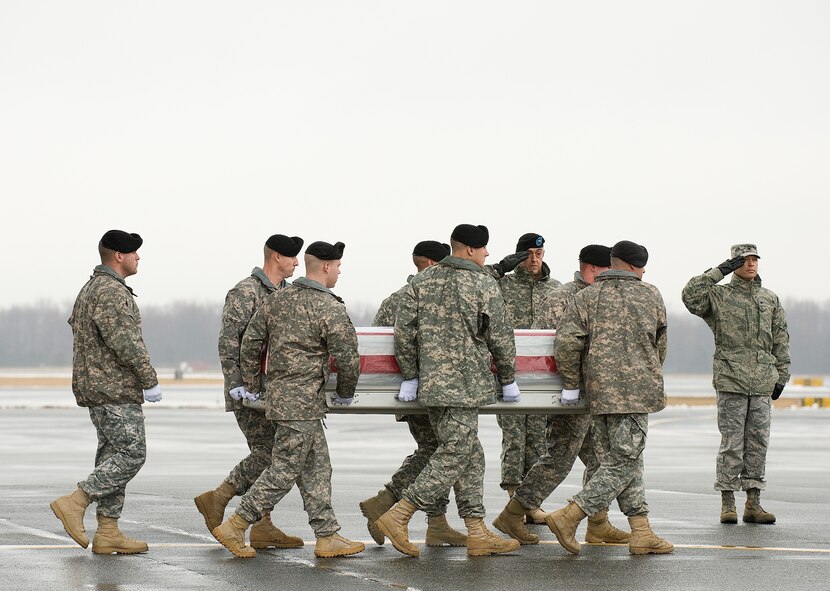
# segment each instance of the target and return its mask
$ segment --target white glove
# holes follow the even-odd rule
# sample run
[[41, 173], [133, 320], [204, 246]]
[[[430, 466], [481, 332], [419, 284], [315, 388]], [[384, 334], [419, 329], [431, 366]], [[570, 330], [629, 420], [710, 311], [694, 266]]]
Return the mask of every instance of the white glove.
[[419, 378], [412, 378], [414, 379], [404, 380], [401, 384], [398, 396], [398, 400], [404, 402], [411, 402], [417, 400], [419, 383]]
[[578, 403], [580, 396], [580, 389], [567, 390], [569, 389], [563, 389], [560, 398], [560, 402], [565, 405], [574, 405]]
[[332, 398], [333, 404], [339, 406], [348, 406], [354, 401], [354, 397], [345, 397], [341, 398], [341, 397], [335, 394]]
[[243, 389], [243, 393], [241, 394], [241, 398], [252, 402], [260, 399], [260, 394], [258, 393], [253, 393], [246, 390], [248, 389]]
[[153, 403], [157, 402], [162, 400], [162, 392], [159, 384], [149, 389], [143, 391], [145, 401]]
[[502, 398], [504, 402], [516, 403], [520, 401], [520, 389], [515, 381], [502, 387]]
[[229, 394], [233, 400], [238, 401], [243, 398], [246, 391], [244, 386], [238, 386], [229, 390]]

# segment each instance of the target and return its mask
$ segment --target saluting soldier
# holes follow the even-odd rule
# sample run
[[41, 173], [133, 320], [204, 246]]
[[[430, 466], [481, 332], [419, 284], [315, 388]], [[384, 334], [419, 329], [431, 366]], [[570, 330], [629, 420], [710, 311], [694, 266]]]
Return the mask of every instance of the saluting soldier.
[[96, 502], [98, 527], [93, 538], [92, 551], [97, 554], [134, 554], [148, 551], [147, 543], [125, 537], [117, 525], [124, 506], [126, 486], [136, 475], [146, 460], [146, 445], [142, 402], [160, 402], [162, 394], [142, 336], [140, 314], [131, 289], [124, 280], [138, 272], [138, 251], [143, 242], [140, 235], [112, 229], [104, 234], [98, 245], [101, 264], [94, 268], [93, 274], [77, 296], [69, 322], [73, 335], [73, 357], [72, 388], [78, 406], [87, 407], [98, 438], [94, 472], [79, 483], [76, 491], [53, 501], [50, 506], [72, 539], [85, 549], [90, 545], [84, 527], [85, 510], [91, 502]]
[[[285, 288], [298, 265], [297, 256], [303, 245], [302, 238], [275, 234], [265, 241], [263, 266], [254, 268], [249, 276], [238, 283], [227, 293], [223, 309], [218, 347], [224, 380], [225, 412], [233, 412], [237, 423], [246, 440], [250, 453], [235, 466], [223, 482], [216, 488], [198, 495], [194, 501], [210, 532], [223, 522], [225, 507], [234, 496], [244, 494], [270, 464], [275, 432], [273, 421], [268, 420], [262, 412], [244, 406], [243, 399], [256, 400], [256, 395], [245, 389], [240, 364], [240, 354], [243, 335], [253, 315], [267, 297], [279, 289]], [[251, 527], [250, 540], [252, 548], [295, 548], [304, 546], [302, 538], [288, 535], [271, 523], [270, 511], [264, 511], [262, 519]], [[264, 383], [258, 383], [255, 392], [264, 392]]]
[[[455, 228], [451, 237], [452, 254], [413, 278], [400, 305], [395, 324], [395, 354], [404, 379], [398, 398], [406, 402], [418, 399], [425, 406], [439, 445], [413, 483], [403, 491], [401, 500], [375, 522], [378, 528], [400, 552], [413, 556], [419, 556], [419, 548], [408, 540], [408, 523], [415, 511], [435, 506], [454, 485], [458, 510], [468, 529], [467, 552], [471, 557], [518, 550], [518, 542], [501, 538], [488, 530], [483, 521], [485, 513], [483, 502], [484, 454], [478, 436], [478, 407], [495, 402], [497, 386], [505, 400], [518, 401], [520, 394], [515, 378], [515, 345], [513, 332], [505, 313], [504, 302], [495, 279], [483, 272], [489, 234], [487, 227], [462, 224]], [[491, 353], [497, 370], [498, 386], [490, 369]]]
[[298, 279], [291, 285], [270, 295], [255, 313], [243, 337], [240, 354], [243, 385], [250, 393], [261, 388], [261, 356], [263, 347], [267, 345], [267, 377], [264, 396], [267, 419], [274, 422], [274, 443], [270, 464], [241, 498], [236, 512], [213, 531], [213, 535], [236, 556], [246, 558], [255, 557], [256, 551], [245, 543], [245, 533], [250, 524], [257, 522], [297, 484], [316, 537], [315, 555], [319, 557], [344, 556], [362, 552], [365, 544], [350, 541], [337, 533], [340, 529], [331, 504], [331, 464], [322, 422], [327, 410], [325, 386], [330, 374], [332, 356], [337, 368], [335, 404], [348, 404], [352, 402], [359, 374], [359, 357], [356, 333], [342, 300], [330, 291], [337, 281], [345, 245], [340, 241], [333, 245], [319, 240], [308, 246], [305, 252], [306, 276]]

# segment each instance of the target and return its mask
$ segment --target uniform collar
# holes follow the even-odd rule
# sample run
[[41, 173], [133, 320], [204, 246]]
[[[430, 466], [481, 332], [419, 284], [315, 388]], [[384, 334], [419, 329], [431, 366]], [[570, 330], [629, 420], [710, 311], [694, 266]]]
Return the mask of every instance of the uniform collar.
[[616, 270], [606, 270], [596, 276], [596, 281], [616, 279], [627, 280], [635, 280], [639, 281], [641, 280], [634, 271]]
[[[277, 288], [268, 277], [265, 273], [263, 269], [259, 267], [255, 267], [250, 274], [255, 277], [261, 281], [265, 287], [272, 291], [276, 290]], [[284, 278], [280, 283], [279, 287], [284, 287], [288, 284]]]
[[448, 266], [455, 268], [470, 270], [472, 271], [483, 272], [482, 267], [470, 260], [460, 258], [449, 255], [440, 261], [438, 264]]
[[93, 273], [93, 277], [96, 273], [101, 274], [105, 274], [110, 276], [114, 278], [126, 288], [133, 296], [137, 296], [133, 290], [128, 286], [123, 278], [110, 267], [104, 264], [100, 264], [95, 267]]

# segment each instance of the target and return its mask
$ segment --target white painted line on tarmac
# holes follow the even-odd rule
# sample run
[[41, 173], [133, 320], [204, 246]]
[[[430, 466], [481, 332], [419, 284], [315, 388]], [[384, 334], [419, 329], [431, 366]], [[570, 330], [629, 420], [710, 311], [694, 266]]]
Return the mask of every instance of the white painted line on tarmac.
[[0, 527], [26, 534], [32, 535], [43, 538], [62, 541], [62, 542], [71, 541], [71, 539], [67, 536], [62, 536], [48, 531], [30, 527], [15, 523], [5, 518], [0, 518]]

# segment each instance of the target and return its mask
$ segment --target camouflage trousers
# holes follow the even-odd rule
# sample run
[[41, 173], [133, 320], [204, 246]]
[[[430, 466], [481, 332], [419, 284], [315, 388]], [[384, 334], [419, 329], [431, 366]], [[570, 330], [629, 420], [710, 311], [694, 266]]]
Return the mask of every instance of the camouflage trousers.
[[607, 508], [616, 497], [620, 510], [627, 516], [647, 515], [649, 509], [645, 499], [645, 490], [643, 476], [643, 453], [646, 442], [648, 426], [648, 414], [615, 414], [613, 415], [595, 415], [592, 427], [595, 431], [600, 450], [600, 466], [573, 500], [589, 516]]
[[238, 425], [246, 440], [250, 453], [234, 467], [225, 480], [234, 487], [235, 495], [242, 495], [250, 488], [263, 471], [270, 465], [272, 449], [274, 445], [275, 431], [274, 422], [267, 419], [264, 413], [246, 408], [233, 411]]
[[[439, 446], [439, 442], [430, 423], [429, 415], [406, 415], [404, 418], [417, 445], [416, 450], [405, 459], [400, 467], [393, 475], [385, 487], [396, 499], [400, 499], [405, 489], [411, 485], [426, 466], [429, 459]], [[442, 515], [446, 513], [449, 498], [448, 493], [438, 499], [436, 505], [422, 508], [428, 516]]]
[[428, 407], [429, 419], [439, 444], [428, 460], [427, 464], [414, 481], [404, 492], [402, 497], [422, 510], [435, 506], [448, 495], [449, 489], [454, 487], [459, 517], [484, 517], [483, 490], [485, 463], [484, 453], [478, 437], [478, 408]]
[[771, 397], [764, 395], [750, 395], [717, 392], [718, 426], [721, 436], [721, 441], [716, 464], [715, 491], [732, 491], [765, 488], [765, 465], [769, 440], [771, 417]]
[[143, 410], [140, 404], [109, 404], [88, 408], [90, 417], [96, 429], [98, 442], [95, 460], [95, 470], [83, 481], [77, 484], [97, 505], [97, 514], [106, 517], [119, 519], [123, 509], [126, 485], [136, 476], [146, 459], [146, 445]]
[[302, 421], [274, 421], [275, 435], [270, 464], [242, 497], [236, 512], [248, 522], [253, 523], [261, 519], [264, 511], [270, 511], [291, 489], [296, 482], [309, 518], [309, 523], [318, 538], [331, 535], [340, 529], [331, 504], [331, 481], [332, 469], [325, 434], [320, 420]]
[[500, 487], [505, 490], [510, 486], [517, 486], [532, 467], [545, 453], [547, 415], [497, 415], [497, 421], [502, 430], [501, 477]]
[[593, 436], [588, 436], [592, 431], [591, 426], [592, 420], [590, 415], [552, 415], [547, 417], [546, 451], [538, 461], [532, 466], [516, 491], [515, 497], [526, 509], [535, 509], [541, 506], [542, 502], [558, 487], [571, 471], [578, 456], [586, 466], [586, 479], [589, 469], [591, 474], [599, 467], [599, 456], [595, 448], [596, 443]]

